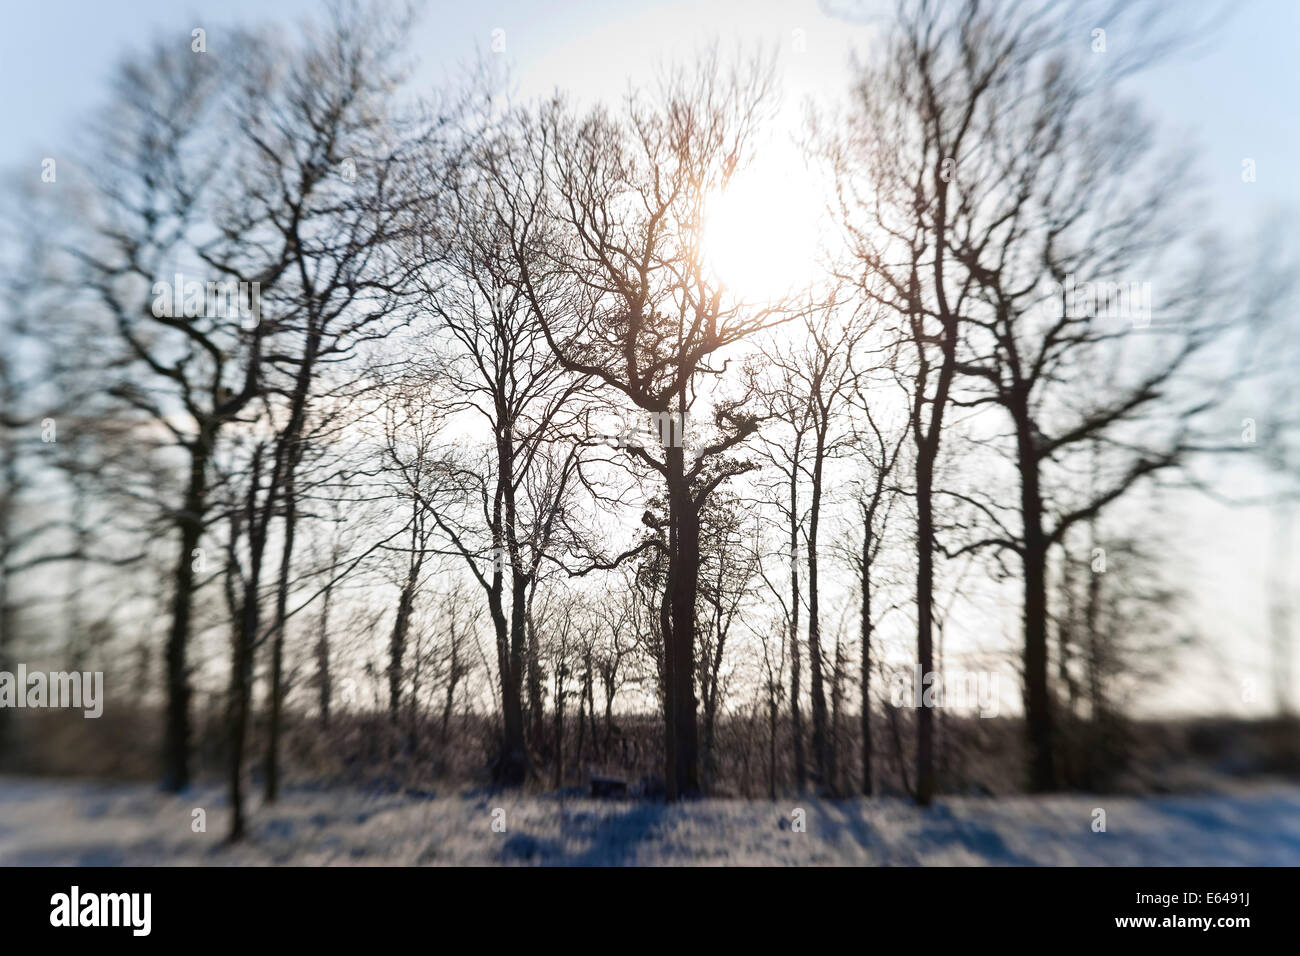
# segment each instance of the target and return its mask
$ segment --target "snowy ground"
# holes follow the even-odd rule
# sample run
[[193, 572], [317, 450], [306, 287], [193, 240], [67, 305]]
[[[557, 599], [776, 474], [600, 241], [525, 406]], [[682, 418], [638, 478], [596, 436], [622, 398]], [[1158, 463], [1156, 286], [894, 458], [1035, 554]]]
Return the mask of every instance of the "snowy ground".
[[[185, 796], [166, 796], [145, 785], [115, 785], [0, 777], [0, 865], [290, 864], [295, 865], [379, 864], [762, 865], [1023, 865], [1300, 865], [1300, 787], [1272, 783], [1210, 796], [1173, 796], [1137, 799], [1072, 795], [1046, 798], [947, 798], [925, 813], [899, 800], [777, 801], [710, 800], [675, 806], [532, 795], [523, 797], [473, 791], [418, 795], [381, 795], [342, 790], [290, 789], [276, 806], [252, 809], [249, 841], [234, 850], [222, 845], [228, 810], [220, 788], [198, 788]], [[195, 808], [205, 809], [207, 832], [192, 831]], [[1093, 832], [1094, 808], [1106, 810], [1106, 832]], [[806, 833], [792, 828], [795, 807], [805, 810]], [[504, 821], [505, 832], [494, 832], [493, 820]]]

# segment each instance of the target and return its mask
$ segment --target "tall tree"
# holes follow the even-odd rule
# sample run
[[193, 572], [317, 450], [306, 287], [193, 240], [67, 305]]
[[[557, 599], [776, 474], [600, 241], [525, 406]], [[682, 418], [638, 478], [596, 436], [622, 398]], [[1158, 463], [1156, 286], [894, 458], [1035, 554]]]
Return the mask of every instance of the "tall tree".
[[722, 286], [702, 255], [703, 219], [709, 200], [721, 192], [748, 157], [752, 135], [771, 99], [771, 70], [760, 64], [728, 70], [711, 54], [693, 70], [668, 74], [656, 99], [631, 96], [620, 116], [600, 109], [580, 118], [558, 105], [547, 110], [533, 132], [532, 147], [547, 169], [551, 258], [566, 280], [565, 313], [554, 315], [538, 295], [537, 272], [531, 264], [523, 272], [523, 289], [552, 349], [565, 369], [594, 378], [613, 394], [657, 418], [658, 450], [629, 445], [627, 454], [663, 479], [667, 505], [667, 585], [661, 615], [664, 640], [666, 792], [671, 801], [699, 790], [695, 665], [696, 602], [699, 586], [700, 510], [720, 484], [753, 466], [729, 454], [758, 429], [743, 399], [717, 397], [712, 408], [713, 435], [698, 426], [698, 401], [725, 350], [787, 317], [781, 309], [744, 303]]
[[[786, 392], [775, 400], [782, 417], [795, 431], [795, 449], [777, 448], [776, 453], [791, 467], [789, 520], [793, 529], [799, 527], [797, 482], [804, 477], [808, 487], [805, 536], [807, 570], [808, 648], [813, 729], [813, 750], [817, 783], [825, 790], [836, 777], [835, 756], [828, 727], [828, 712], [824, 673], [826, 662], [822, 640], [821, 582], [822, 522], [827, 500], [828, 465], [845, 447], [851, 434], [845, 429], [848, 399], [855, 375], [849, 356], [862, 345], [869, 324], [844, 320], [832, 302], [806, 315], [800, 328], [784, 328], [774, 344], [765, 351], [765, 362], [779, 379], [778, 389]], [[806, 462], [795, 462], [806, 435]], [[797, 576], [793, 576], [791, 600], [798, 602]]]
[[900, 497], [895, 469], [909, 430], [905, 427], [891, 427], [885, 412], [873, 406], [880, 389], [872, 387], [870, 369], [855, 375], [852, 394], [855, 407], [853, 443], [863, 468], [854, 496], [858, 512], [860, 547], [853, 562], [857, 573], [859, 604], [860, 670], [859, 678], [862, 791], [866, 796], [874, 793], [871, 676], [873, 665], [873, 636], [881, 614], [876, 597], [879, 581], [877, 569], [885, 544], [889, 520]]
[[[992, 45], [975, 59], [963, 58], [952, 37], [962, 35], [962, 23], [942, 19], [926, 2], [915, 5], [899, 4], [899, 25], [880, 64], [864, 72], [855, 88], [855, 108], [844, 133], [835, 137], [828, 150], [836, 173], [837, 207], [848, 256], [839, 276], [866, 302], [879, 305], [898, 320], [895, 336], [908, 347], [904, 357], [912, 379], [908, 386], [911, 408], [909, 424], [915, 454], [917, 667], [923, 675], [933, 674], [935, 559], [938, 548], [934, 511], [935, 475], [956, 375], [961, 318], [971, 287], [970, 279], [950, 271], [952, 231], [956, 213], [949, 172], [952, 156], [960, 154], [972, 132], [979, 93], [991, 82], [1003, 54]], [[917, 711], [916, 800], [927, 806], [934, 796], [933, 713], [926, 706]]]
[[[298, 477], [323, 377], [353, 356], [360, 343], [377, 339], [391, 327], [402, 286], [402, 271], [392, 254], [393, 244], [410, 222], [406, 210], [428, 198], [409, 194], [409, 177], [400, 176], [391, 98], [406, 21], [371, 9], [335, 7], [324, 26], [308, 28], [299, 48], [289, 49], [255, 48], [245, 54], [252, 62], [281, 64], [258, 74], [251, 69], [238, 102], [239, 125], [249, 156], [241, 171], [241, 201], [226, 208], [220, 221], [225, 241], [205, 252], [205, 260], [224, 271], [246, 274], [265, 270], [273, 262], [282, 275], [259, 316], [271, 328], [275, 347], [267, 354], [264, 414], [276, 434], [264, 496], [248, 532], [259, 573], [248, 575], [246, 606], [254, 607], [260, 598], [260, 570], [274, 519], [280, 518], [280, 552], [274, 604], [265, 635], [260, 631], [262, 616], [249, 611], [250, 643], [270, 642], [271, 668], [264, 796], [269, 803], [277, 799], [286, 620], [298, 520]], [[439, 180], [432, 174], [421, 190], [435, 191]]]
[[[581, 446], [561, 439], [575, 431], [576, 401], [586, 387], [584, 377], [570, 374], [548, 347], [540, 323], [558, 308], [536, 249], [535, 188], [521, 154], [522, 118], [511, 112], [499, 113], [487, 97], [487, 106], [466, 116], [468, 130], [449, 182], [448, 200], [425, 212], [420, 241], [422, 306], [431, 317], [427, 374], [438, 386], [436, 401], [450, 429], [473, 434], [484, 424], [491, 443], [461, 438], [452, 468], [463, 494], [428, 504], [453, 553], [462, 557], [485, 594], [494, 626], [503, 715], [503, 736], [495, 764], [497, 781], [510, 785], [522, 783], [528, 771], [523, 708], [528, 612], [543, 560], [573, 536], [564, 512], [575, 484]], [[532, 279], [528, 298], [522, 291], [525, 273]]]
[[[1020, 530], [1012, 533], [979, 494], [964, 499], [991, 520], [996, 530], [960, 549], [994, 546], [1017, 552], [1022, 563], [1025, 699], [1030, 784], [1039, 791], [1055, 786], [1052, 704], [1049, 687], [1047, 575], [1049, 552], [1073, 526], [1118, 500], [1143, 478], [1177, 463], [1197, 441], [1193, 422], [1217, 397], [1182, 385], [1181, 376], [1222, 327], [1223, 286], [1203, 263], [1183, 277], [1167, 264], [1178, 244], [1188, 187], [1177, 166], [1154, 154], [1149, 131], [1110, 87], [1124, 69], [1101, 75], [1070, 52], [1058, 17], [1044, 22], [1041, 10], [969, 3], [950, 18], [935, 16], [951, 70], [936, 72], [934, 58], [916, 66], [926, 97], [921, 115], [957, 113], [962, 137], [941, 133], [949, 224], [936, 219], [927, 232], [942, 250], [950, 276], [969, 292], [960, 310], [964, 333], [956, 355], [956, 372], [965, 379], [956, 407], [1000, 406], [1012, 424]], [[1107, 475], [1091, 494], [1081, 495], [1071, 467], [1101, 438], [1108, 442]], [[1141, 447], [1128, 451], [1128, 437], [1141, 427]], [[1160, 285], [1158, 309], [1152, 300], [1152, 285]]]
[[172, 577], [170, 623], [165, 656], [167, 701], [162, 762], [163, 784], [169, 790], [183, 790], [190, 781], [190, 682], [188, 650], [196, 572], [205, 562], [200, 546], [209, 516], [211, 466], [221, 432], [260, 394], [264, 325], [246, 323], [224, 308], [212, 308], [201, 279], [194, 295], [188, 281], [173, 290], [173, 276], [200, 267], [220, 281], [251, 281], [269, 289], [282, 274], [285, 263], [276, 260], [254, 275], [236, 275], [208, 269], [203, 260], [204, 247], [217, 241], [201, 229], [221, 196], [233, 192], [232, 151], [206, 149], [204, 144], [236, 140], [225, 105], [230, 76], [212, 55], [194, 55], [187, 46], [157, 44], [144, 59], [126, 62], [115, 77], [113, 101], [101, 129], [94, 175], [99, 199], [92, 236], [77, 251], [86, 268], [85, 284], [106, 311], [117, 332], [118, 353], [106, 364], [118, 378], [108, 389], [129, 410], [167, 435], [184, 459], [185, 480], [180, 499], [169, 506], [178, 548]]

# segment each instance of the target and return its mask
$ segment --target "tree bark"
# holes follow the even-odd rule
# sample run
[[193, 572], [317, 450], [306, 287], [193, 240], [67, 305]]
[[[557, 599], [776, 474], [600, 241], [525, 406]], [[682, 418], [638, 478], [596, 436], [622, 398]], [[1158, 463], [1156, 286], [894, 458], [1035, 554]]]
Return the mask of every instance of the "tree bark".
[[798, 569], [798, 488], [797, 479], [798, 457], [798, 443], [796, 442], [795, 459], [791, 469], [789, 510], [790, 518], [789, 541], [789, 555], [791, 580], [790, 607], [791, 675], [791, 716], [796, 792], [802, 793], [806, 785], [807, 776], [802, 717], [800, 710], [801, 670], [801, 656], [799, 646], [799, 625], [800, 591]]
[[861, 654], [860, 686], [861, 706], [860, 722], [862, 775], [862, 793], [870, 797], [873, 792], [870, 681], [872, 625], [871, 610], [871, 560], [872, 542], [871, 517], [869, 513], [864, 519], [860, 575], [860, 620]]
[[667, 674], [666, 702], [671, 702], [672, 711], [668, 721], [668, 736], [672, 749], [666, 758], [666, 797], [670, 802], [699, 793], [698, 745], [694, 666], [695, 605], [699, 570], [699, 531], [698, 508], [692, 496], [684, 470], [684, 450], [680, 443], [666, 449], [670, 518], [670, 554], [667, 585], [670, 598], [670, 632], [665, 635]]
[[1016, 423], [1020, 480], [1020, 507], [1023, 530], [1022, 549], [1026, 728], [1029, 764], [1029, 786], [1033, 792], [1045, 792], [1055, 789], [1054, 730], [1048, 681], [1048, 646], [1046, 568], [1049, 542], [1043, 527], [1043, 507], [1040, 490], [1039, 460], [1027, 407], [1027, 398], [1021, 390], [1013, 400], [1012, 416]]
[[809, 600], [808, 647], [811, 670], [811, 696], [813, 723], [813, 745], [817, 780], [824, 793], [833, 790], [833, 759], [830, 754], [820, 635], [818, 551], [823, 469], [825, 450], [824, 424], [819, 424], [814, 452], [808, 537], [808, 590]]
[[182, 512], [178, 518], [181, 532], [180, 548], [174, 578], [171, 620], [166, 649], [167, 706], [163, 753], [163, 789], [173, 793], [183, 791], [190, 783], [189, 747], [190, 739], [189, 699], [190, 694], [187, 654], [194, 584], [195, 553], [201, 541], [207, 506], [208, 465], [215, 437], [212, 428], [202, 428], [190, 448], [190, 470]]
[[529, 703], [531, 727], [531, 743], [534, 748], [540, 748], [544, 737], [544, 715], [543, 682], [540, 663], [540, 653], [538, 649], [535, 623], [529, 610], [526, 615], [528, 658], [528, 671]]
[[[917, 481], [917, 564], [916, 592], [918, 627], [917, 652], [918, 670], [923, 680], [933, 669], [933, 647], [932, 642], [934, 525], [932, 512], [933, 456], [927, 453], [918, 454], [916, 469]], [[928, 706], [917, 707], [916, 803], [926, 807], [932, 802], [935, 786], [933, 763], [933, 713]]]
[[257, 503], [260, 486], [262, 448], [258, 446], [252, 457], [246, 508], [249, 537], [250, 566], [244, 582], [240, 604], [240, 615], [234, 634], [230, 679], [229, 708], [230, 756], [228, 770], [229, 797], [232, 811], [231, 825], [228, 836], [230, 842], [241, 840], [245, 833], [243, 803], [242, 773], [252, 695], [253, 660], [260, 623], [260, 605], [259, 596], [262, 560], [265, 546], [266, 523], [257, 519]]
[[[316, 651], [318, 697], [322, 730], [328, 729], [330, 722], [330, 716], [332, 689], [330, 661], [329, 628], [329, 621], [334, 583], [331, 570], [331, 579], [327, 583], [322, 596], [322, 606], [318, 629], [318, 635]], [[338, 551], [337, 546], [333, 552], [332, 569], [338, 562]]]
[[296, 523], [296, 508], [294, 475], [297, 461], [291, 461], [286, 471], [284, 487], [284, 513], [283, 530], [284, 536], [277, 588], [274, 635], [272, 642], [272, 672], [269, 704], [268, 735], [265, 757], [264, 799], [269, 804], [277, 801], [279, 786], [279, 769], [278, 760], [283, 700], [283, 659], [284, 635]]

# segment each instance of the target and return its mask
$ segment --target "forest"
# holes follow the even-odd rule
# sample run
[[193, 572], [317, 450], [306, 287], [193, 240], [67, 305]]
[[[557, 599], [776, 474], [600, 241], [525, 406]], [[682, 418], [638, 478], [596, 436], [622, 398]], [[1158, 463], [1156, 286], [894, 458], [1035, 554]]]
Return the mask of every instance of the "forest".
[[[1190, 150], [1174, 150], [1133, 84], [1208, 28], [1166, 5], [900, 0], [878, 16], [877, 46], [854, 58], [851, 83], [803, 104], [785, 99], [775, 51], [714, 42], [602, 97], [524, 94], [491, 37], [436, 89], [416, 82], [415, 12], [384, 3], [333, 3], [294, 28], [160, 33], [123, 54], [79, 140], [0, 192], [0, 676], [0, 772], [148, 782], [173, 795], [220, 783], [223, 837], [236, 845], [298, 784], [417, 793], [444, 787], [650, 801], [892, 798], [925, 809], [945, 797], [1177, 791], [1191, 763], [1243, 773], [1300, 774], [1294, 656], [1292, 515], [1300, 486], [1300, 350], [1292, 227], [1260, 216], [1229, 236], [1204, 209]], [[1273, 574], [1241, 603], [1266, 602], [1269, 625], [1240, 689], [1221, 671], [1241, 713], [1200, 707], [1180, 668], [1216, 637], [1231, 655], [1255, 638], [1196, 613], [1179, 551], [1209, 501], [1264, 513], [1276, 536], [1221, 541], [1217, 562], [1269, 552]], [[18, 669], [50, 681], [50, 706], [32, 703]], [[861, 22], [868, 3], [827, 14]], [[69, 673], [89, 698], [71, 707]]]

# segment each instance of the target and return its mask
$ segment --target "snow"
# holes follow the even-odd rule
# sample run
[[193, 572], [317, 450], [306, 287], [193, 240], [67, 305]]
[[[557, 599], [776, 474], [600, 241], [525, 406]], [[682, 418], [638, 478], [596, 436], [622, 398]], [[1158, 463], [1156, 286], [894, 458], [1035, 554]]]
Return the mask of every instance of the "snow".
[[[386, 794], [340, 789], [290, 788], [274, 806], [249, 806], [249, 839], [234, 849], [222, 843], [229, 810], [221, 787], [197, 787], [183, 795], [166, 795], [147, 785], [0, 777], [0, 865], [414, 865], [720, 865], [1300, 865], [1300, 785], [1277, 783], [1238, 785], [1216, 794], [1135, 798], [1071, 794], [1046, 797], [945, 798], [925, 812], [902, 800], [703, 800], [680, 805], [471, 790], [429, 794]], [[191, 829], [196, 807], [206, 812], [206, 833]], [[1093, 832], [1096, 808], [1106, 810], [1106, 832]], [[804, 810], [805, 832], [795, 826], [796, 807]]]

